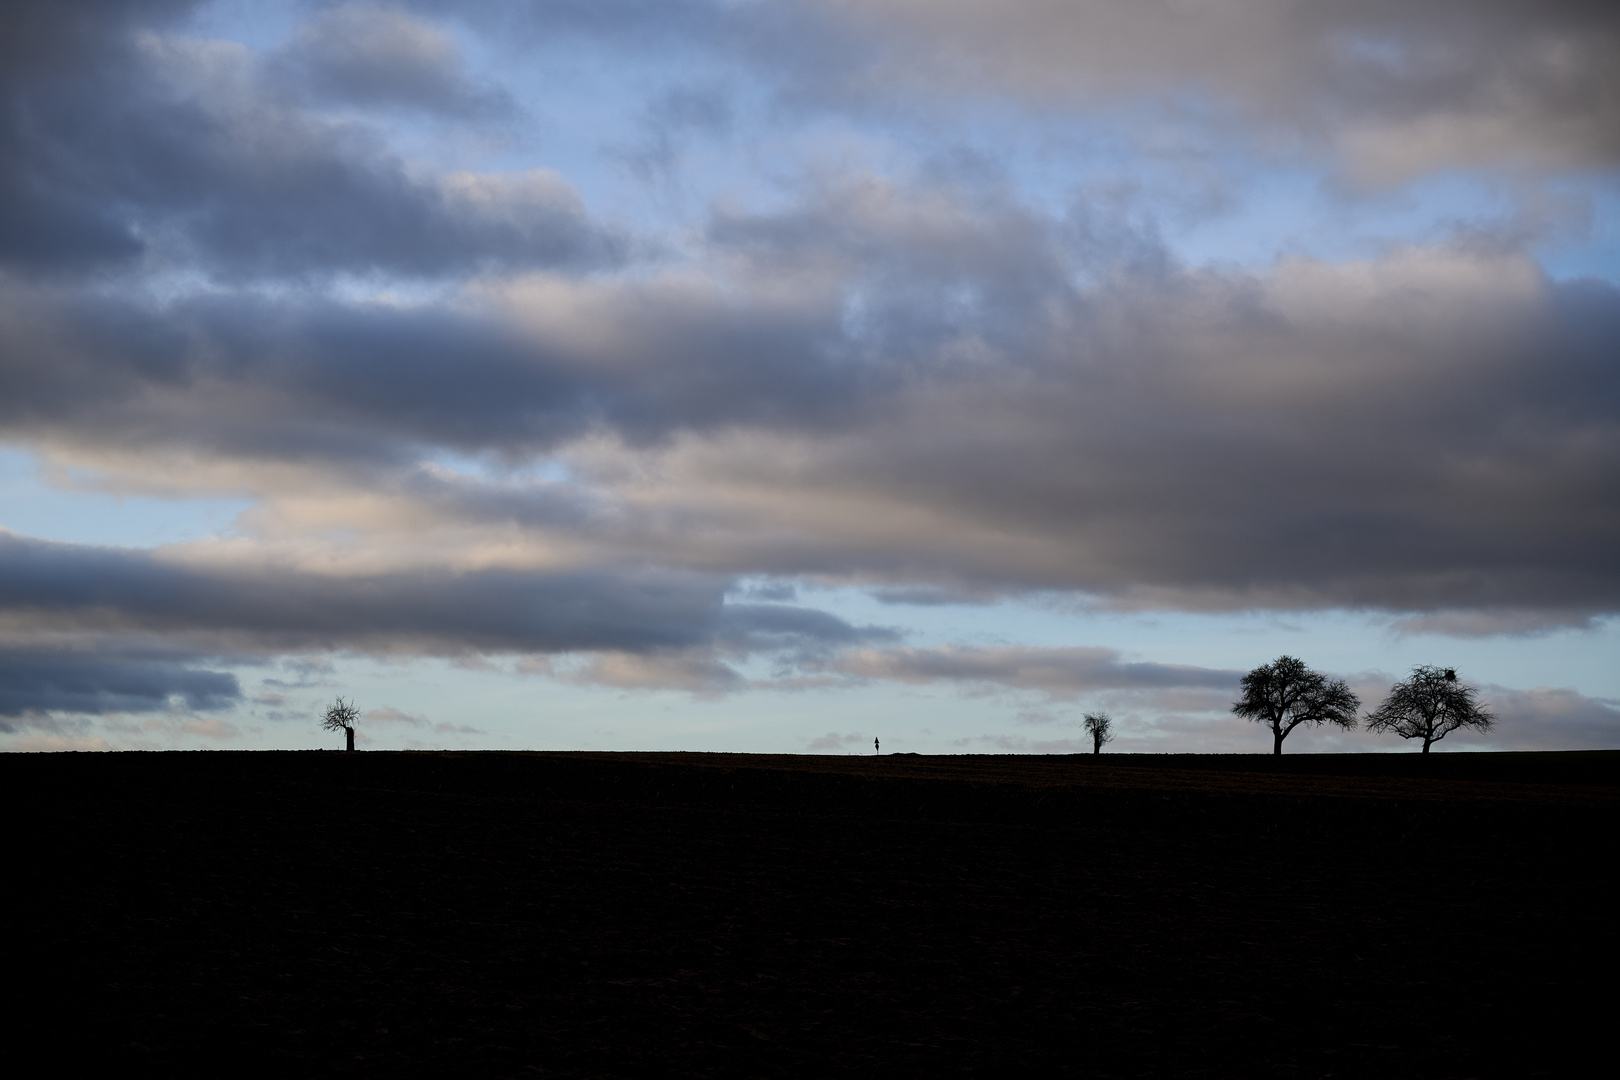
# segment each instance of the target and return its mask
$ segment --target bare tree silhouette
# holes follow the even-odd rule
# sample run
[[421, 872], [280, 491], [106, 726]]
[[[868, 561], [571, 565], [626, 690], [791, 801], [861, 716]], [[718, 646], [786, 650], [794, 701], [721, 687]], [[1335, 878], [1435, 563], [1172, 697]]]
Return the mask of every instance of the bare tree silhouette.
[[1320, 725], [1326, 723], [1349, 729], [1356, 727], [1356, 714], [1361, 702], [1343, 680], [1332, 681], [1310, 669], [1299, 659], [1284, 654], [1269, 664], [1256, 668], [1242, 679], [1243, 696], [1230, 708], [1233, 713], [1243, 718], [1267, 724], [1274, 734], [1274, 754], [1281, 754], [1284, 738], [1301, 724]]
[[1114, 737], [1112, 730], [1113, 722], [1111, 717], [1106, 713], [1087, 713], [1084, 717], [1084, 728], [1093, 741], [1093, 754], [1100, 754], [1102, 746], [1112, 741]]
[[327, 708], [322, 723], [323, 729], [332, 731], [343, 730], [346, 734], [346, 751], [355, 751], [354, 725], [360, 717], [360, 712], [356, 706], [339, 696], [333, 704]]
[[1382, 705], [1366, 717], [1367, 730], [1379, 733], [1390, 732], [1407, 739], [1419, 738], [1423, 740], [1422, 753], [1429, 754], [1430, 746], [1458, 728], [1467, 727], [1483, 732], [1491, 730], [1496, 717], [1476, 700], [1477, 689], [1458, 680], [1455, 669], [1423, 665], [1414, 668], [1409, 678], [1394, 685]]

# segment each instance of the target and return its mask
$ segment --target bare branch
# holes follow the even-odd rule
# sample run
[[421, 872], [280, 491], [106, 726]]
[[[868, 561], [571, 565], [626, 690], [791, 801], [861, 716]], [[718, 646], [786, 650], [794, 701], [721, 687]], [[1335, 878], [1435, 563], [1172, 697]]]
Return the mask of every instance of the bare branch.
[[1476, 700], [1478, 689], [1458, 680], [1454, 669], [1423, 665], [1413, 669], [1408, 679], [1395, 684], [1380, 707], [1365, 717], [1366, 730], [1376, 733], [1392, 733], [1406, 739], [1419, 738], [1423, 740], [1423, 752], [1427, 753], [1430, 745], [1456, 729], [1466, 727], [1483, 732], [1491, 730], [1496, 718], [1485, 706]]
[[1084, 727], [1088, 735], [1092, 738], [1094, 746], [1093, 753], [1100, 753], [1101, 747], [1114, 739], [1112, 718], [1106, 713], [1087, 713], [1084, 717]]
[[351, 730], [360, 718], [360, 710], [350, 702], [346, 702], [341, 696], [336, 699], [335, 703], [327, 708], [322, 721], [323, 729], [332, 731]]

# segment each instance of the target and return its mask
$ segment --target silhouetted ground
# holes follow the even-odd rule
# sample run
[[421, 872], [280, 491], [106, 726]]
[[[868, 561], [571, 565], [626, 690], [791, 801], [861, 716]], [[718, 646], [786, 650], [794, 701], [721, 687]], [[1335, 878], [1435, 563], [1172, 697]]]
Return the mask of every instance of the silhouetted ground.
[[668, 754], [432, 754], [307, 752], [0, 756], [11, 851], [8, 983], [25, 997], [10, 1047], [42, 1046], [64, 1074], [91, 1057], [170, 1074], [636, 1076], [810, 1073], [983, 1074], [1019, 1069], [1107, 1076], [1523, 1077], [1572, 1075], [1608, 1055], [1617, 944], [1611, 896], [1620, 753], [1524, 754], [859, 758]]

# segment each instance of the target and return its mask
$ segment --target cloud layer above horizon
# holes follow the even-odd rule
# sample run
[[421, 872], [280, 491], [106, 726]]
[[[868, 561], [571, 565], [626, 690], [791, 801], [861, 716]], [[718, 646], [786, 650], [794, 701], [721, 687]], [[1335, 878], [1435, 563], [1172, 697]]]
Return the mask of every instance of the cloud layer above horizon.
[[[110, 497], [247, 501], [231, 530], [162, 545], [106, 547], [0, 530], [0, 717], [8, 730], [61, 732], [66, 718], [233, 709], [244, 697], [235, 670], [306, 656], [436, 657], [603, 688], [720, 695], [760, 688], [930, 684], [1102, 701], [1163, 715], [1217, 714], [1238, 672], [1128, 657], [1109, 645], [909, 644], [905, 607], [1038, 596], [1094, 612], [1355, 612], [1402, 632], [1471, 637], [1602, 628], [1620, 607], [1620, 259], [1602, 253], [1620, 215], [1620, 15], [1608, 4], [1518, 2], [1135, 4], [1117, 0], [844, 0], [224, 5], [158, 0], [101, 5], [13, 4], [0, 74], [0, 442], [31, 455], [47, 482]], [[1582, 741], [1620, 737], [1620, 712], [1574, 689], [1502, 690], [1527, 717], [1578, 716]], [[812, 588], [865, 589], [896, 617], [864, 623], [816, 607]]]

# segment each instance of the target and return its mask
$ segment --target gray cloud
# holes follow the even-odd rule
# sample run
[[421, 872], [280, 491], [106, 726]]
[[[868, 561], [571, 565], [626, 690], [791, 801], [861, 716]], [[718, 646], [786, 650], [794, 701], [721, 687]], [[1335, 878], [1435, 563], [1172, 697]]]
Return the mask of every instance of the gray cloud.
[[654, 96], [645, 109], [637, 138], [614, 151], [634, 176], [647, 181], [667, 182], [672, 179], [685, 143], [694, 136], [724, 136], [732, 125], [732, 109], [729, 95], [723, 86], [711, 83], [674, 86]]
[[1463, 611], [1444, 610], [1399, 618], [1392, 621], [1391, 629], [1402, 635], [1432, 634], [1453, 637], [1532, 636], [1567, 628], [1592, 629], [1600, 618], [1591, 611], [1526, 608], [1522, 609]]
[[1611, 167], [1620, 159], [1620, 19], [1612, 6], [1588, 0], [1390, 3], [1380, 0], [1323, 5], [1294, 0], [1262, 0], [1234, 5], [1168, 5], [1099, 0], [1085, 2], [956, 0], [815, 0], [807, 6], [868, 33], [878, 45], [864, 64], [842, 67], [843, 80], [871, 87], [903, 85], [950, 96], [1005, 94], [1046, 102], [1113, 104], [1144, 98], [1196, 116], [1200, 126], [1228, 117], [1324, 143], [1362, 180], [1390, 183], [1439, 167], [1531, 164], [1555, 168]]
[[559, 37], [632, 52], [667, 52], [672, 41], [773, 84], [780, 104], [795, 108], [873, 111], [990, 99], [1017, 100], [1044, 107], [1147, 109], [1152, 129], [1212, 130], [1272, 151], [1281, 145], [1333, 155], [1360, 181], [1391, 184], [1431, 170], [1459, 167], [1607, 168], [1620, 161], [1620, 15], [1599, 0], [1425, 0], [1413, 4], [1374, 0], [1324, 5], [1298, 0], [1253, 0], [1235, 5], [1146, 4], [1120, 0], [821, 0], [743, 5], [713, 0], [630, 3], [456, 4], [456, 13], [528, 47]]
[[443, 27], [425, 23], [396, 8], [367, 4], [345, 4], [310, 19], [270, 62], [274, 76], [292, 92], [363, 106], [398, 106], [465, 119], [514, 113], [516, 105], [504, 92], [477, 85], [466, 73], [465, 64], [452, 34]]
[[1237, 687], [1242, 673], [1187, 666], [1123, 661], [1118, 650], [1098, 647], [955, 647], [933, 648], [860, 649], [844, 653], [836, 661], [837, 670], [853, 676], [920, 684], [936, 682], [995, 685], [1018, 690], [1034, 690], [1062, 699], [1105, 691], [1144, 691], [1215, 690], [1228, 697]]
[[709, 698], [747, 689], [748, 680], [708, 649], [666, 649], [642, 654], [618, 652], [599, 653], [590, 657], [580, 666], [568, 668], [549, 666], [538, 670], [570, 683], [629, 691], [675, 690]]
[[[784, 310], [740, 304], [714, 289], [606, 285], [559, 296], [562, 324], [531, 334], [490, 312], [453, 307], [342, 303], [304, 296], [286, 298], [240, 291], [163, 303], [18, 287], [0, 301], [0, 335], [10, 355], [0, 370], [0, 421], [45, 431], [60, 425], [127, 444], [156, 440], [234, 456], [389, 460], [427, 444], [523, 456], [604, 425], [635, 442], [662, 439], [677, 429], [772, 423], [787, 427], [843, 426], [869, 415], [894, 373], [867, 366], [838, 348], [836, 306], [807, 303]], [[613, 328], [606, 350], [576, 340], [598, 320]]]
[[1481, 697], [1498, 717], [1496, 728], [1487, 736], [1470, 735], [1469, 742], [1487, 742], [1493, 749], [1519, 750], [1597, 749], [1620, 745], [1620, 702], [1586, 696], [1571, 688], [1537, 687], [1528, 691], [1494, 685], [1484, 687]]
[[830, 732], [809, 740], [806, 746], [807, 752], [827, 752], [863, 748], [868, 742], [866, 736], [859, 732], [844, 734]]
[[908, 605], [929, 607], [962, 604], [977, 604], [996, 599], [995, 592], [980, 590], [955, 589], [929, 585], [871, 589], [870, 595], [881, 604]]
[[392, 725], [399, 724], [419, 729], [427, 729], [436, 734], [457, 735], [482, 735], [488, 733], [472, 726], [444, 721], [435, 723], [427, 718], [409, 713], [394, 707], [383, 707], [364, 711], [362, 725]]
[[[590, 387], [559, 366], [537, 362], [509, 335], [451, 312], [340, 305], [319, 300], [287, 304], [248, 294], [161, 305], [78, 297], [64, 299], [48, 321], [39, 303], [13, 302], [2, 314], [10, 341], [24, 347], [5, 371], [10, 415], [77, 425], [90, 421], [124, 428], [115, 437], [125, 444], [179, 420], [180, 439], [202, 450], [252, 457], [313, 456], [340, 460], [390, 456], [400, 442], [447, 445], [536, 441], [577, 433], [591, 421]], [[199, 409], [199, 397], [214, 397], [213, 407]]]
[[[168, 709], [176, 698], [189, 709], [210, 709], [234, 706], [241, 696], [237, 680], [231, 673], [199, 669], [189, 665], [190, 657], [176, 656], [174, 650], [132, 649], [89, 652], [36, 645], [0, 644], [0, 717], [15, 717], [54, 712], [85, 714], [158, 711]], [[17, 726], [0, 721], [0, 731], [13, 732]]]
[[728, 624], [720, 599], [725, 583], [696, 575], [595, 573], [527, 574], [511, 571], [410, 573], [334, 578], [257, 566], [191, 567], [138, 551], [44, 542], [0, 534], [0, 612], [29, 615], [41, 629], [142, 631], [205, 635], [219, 642], [240, 641], [242, 652], [415, 648], [430, 652], [647, 649], [704, 642], [724, 627], [740, 641], [749, 640], [746, 613], [736, 631]]
[[[1620, 607], [1619, 522], [1607, 493], [1620, 483], [1620, 293], [1604, 282], [1550, 280], [1513, 249], [1464, 241], [1339, 264], [1292, 258], [1257, 272], [1092, 264], [1082, 285], [1061, 224], [999, 198], [875, 182], [836, 185], [781, 215], [717, 217], [704, 276], [576, 282], [549, 276], [492, 283], [475, 305], [402, 308], [240, 294], [160, 304], [15, 291], [0, 320], [7, 347], [4, 424], [65, 445], [226, 455], [247, 463], [310, 462], [470, 528], [502, 526], [587, 542], [625, 559], [721, 574], [804, 575], [982, 597], [1003, 590], [1080, 590], [1106, 606], [1204, 609], [1353, 607], [1442, 619], [1492, 611], [1499, 626], [1569, 625]], [[562, 454], [572, 483], [524, 487], [423, 472], [424, 446], [500, 455]]]
[[731, 604], [724, 606], [720, 642], [751, 650], [758, 649], [765, 641], [821, 650], [875, 640], [892, 641], [898, 639], [898, 633], [891, 629], [867, 626], [856, 627], [835, 616], [817, 610], [783, 604]]
[[[44, 542], [0, 533], [0, 638], [41, 644], [0, 647], [0, 712], [51, 709], [98, 712], [158, 708], [170, 695], [181, 694], [196, 709], [239, 698], [235, 676], [188, 669], [184, 660], [231, 653], [238, 661], [260, 655], [319, 650], [456, 654], [604, 652], [573, 677], [607, 685], [672, 687], [708, 691], [740, 687], [741, 680], [722, 660], [760, 654], [812, 657], [849, 644], [893, 639], [893, 631], [856, 627], [825, 613], [778, 605], [723, 605], [724, 579], [667, 572], [428, 572], [331, 576], [260, 565], [188, 565], [137, 551]], [[307, 660], [287, 664], [302, 675], [330, 668]], [[145, 642], [146, 656], [129, 656], [130, 642]]]
[[798, 587], [791, 582], [777, 581], [746, 583], [735, 588], [731, 595], [744, 600], [772, 602], [787, 602], [796, 599], [798, 594]]
[[355, 122], [323, 119], [274, 90], [253, 53], [237, 45], [137, 33], [116, 21], [94, 33], [76, 29], [82, 20], [65, 20], [64, 70], [9, 65], [0, 84], [6, 108], [1, 122], [0, 261], [34, 269], [127, 266], [142, 258], [166, 268], [178, 263], [227, 279], [347, 272], [434, 276], [500, 266], [600, 266], [621, 258], [622, 241], [589, 220], [574, 189], [550, 172], [416, 176], [377, 134]]
[[1079, 588], [1116, 607], [1357, 607], [1399, 612], [1499, 611], [1566, 624], [1620, 604], [1611, 552], [1620, 532], [1608, 492], [1620, 481], [1620, 381], [1609, 358], [1620, 350], [1620, 293], [1604, 282], [1547, 280], [1531, 260], [1503, 248], [1460, 244], [1404, 249], [1345, 265], [1287, 259], [1264, 271], [1106, 272], [1094, 288], [1073, 288], [1053, 230], [999, 203], [986, 209], [943, 192], [893, 192], [874, 187], [774, 219], [724, 223], [724, 231], [754, 266], [840, 266], [845, 310], [840, 348], [899, 374], [860, 422], [821, 440], [721, 433], [660, 459], [659, 474], [702, 526], [703, 557], [745, 572], [889, 577], [894, 588]]
[[141, 250], [142, 243], [114, 208], [87, 196], [84, 182], [42, 129], [50, 123], [51, 102], [81, 100], [85, 96], [73, 77], [97, 69], [126, 47], [130, 35], [140, 28], [174, 19], [195, 5], [187, 2], [107, 3], [90, 19], [82, 10], [45, 0], [21, 1], [8, 6], [7, 31], [0, 45], [0, 179], [0, 261], [18, 263], [38, 269], [130, 258]]
[[[363, 122], [327, 120], [296, 104], [307, 93], [372, 109], [401, 105], [447, 116], [499, 115], [511, 105], [500, 91], [469, 82], [449, 33], [394, 8], [349, 4], [321, 12], [267, 65], [245, 48], [138, 33], [172, 28], [191, 4], [112, 4], [94, 20], [77, 19], [56, 5], [27, 5], [12, 24], [27, 28], [3, 57], [0, 195], [0, 259], [28, 267], [111, 266], [159, 256], [228, 277], [344, 272], [437, 276], [499, 266], [600, 266], [625, 257], [628, 241], [589, 219], [572, 189], [550, 174], [452, 179], [418, 176]], [[1183, 111], [1181, 125], [1206, 128], [1228, 113], [1271, 131], [1281, 124], [1291, 145], [1321, 140], [1361, 178], [1382, 183], [1453, 165], [1607, 169], [1620, 159], [1619, 21], [1609, 4], [1531, 2], [1303, 5], [1297, 0], [1266, 0], [1216, 12], [1101, 0], [1085, 4], [810, 1], [740, 7], [729, 3], [455, 5], [454, 15], [498, 42], [558, 43], [583, 34], [598, 47], [668, 51], [672, 40], [776, 87], [783, 100], [875, 108], [905, 89], [957, 99], [1010, 94], [1103, 107], [1140, 96], [1166, 103], [1172, 118], [1188, 98], [1221, 103]], [[649, 141], [630, 155], [653, 172], [669, 165], [680, 130], [724, 130], [730, 113], [716, 85], [679, 85], [654, 101]]]

